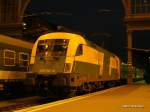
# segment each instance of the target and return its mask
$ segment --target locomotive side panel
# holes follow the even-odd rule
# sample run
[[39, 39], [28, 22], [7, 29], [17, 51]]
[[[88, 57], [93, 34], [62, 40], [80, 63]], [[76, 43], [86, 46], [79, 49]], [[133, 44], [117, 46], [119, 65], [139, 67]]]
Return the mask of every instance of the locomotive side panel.
[[75, 74], [71, 74], [71, 76], [73, 80], [73, 85], [75, 86], [79, 86], [85, 83], [95, 82], [100, 81], [112, 81], [119, 80], [120, 76], [119, 66], [119, 59], [113, 54], [101, 48], [100, 47], [96, 49], [90, 46], [85, 45], [79, 45], [79, 47], [83, 47], [79, 49], [82, 50], [79, 54], [78, 48], [76, 52], [77, 53], [75, 57], [73, 69], [72, 73], [76, 73]]
[[103, 76], [102, 74], [101, 80], [104, 81], [110, 80], [109, 73], [108, 75], [109, 65], [109, 58], [110, 56], [107, 52], [103, 51], [101, 52], [104, 52], [104, 61], [103, 65], [104, 67], [103, 72]]
[[110, 58], [109, 71], [109, 75], [110, 75], [112, 79], [119, 80], [120, 78], [120, 64], [119, 59], [115, 56], [111, 56]]
[[120, 67], [119, 69], [120, 64], [119, 66], [119, 61], [117, 57], [110, 53], [106, 51], [103, 52], [105, 52], [104, 61], [104, 68], [103, 77], [104, 75], [103, 80], [107, 81], [112, 80], [119, 80], [120, 76]]
[[98, 58], [97, 54], [98, 55], [96, 50], [88, 46], [84, 45], [82, 45], [83, 47], [83, 51], [82, 55], [76, 56], [75, 55], [74, 66], [74, 71], [72, 72], [84, 74], [88, 76], [89, 77], [88, 80], [90, 81], [95, 80], [97, 79], [96, 75], [98, 75], [99, 71]]

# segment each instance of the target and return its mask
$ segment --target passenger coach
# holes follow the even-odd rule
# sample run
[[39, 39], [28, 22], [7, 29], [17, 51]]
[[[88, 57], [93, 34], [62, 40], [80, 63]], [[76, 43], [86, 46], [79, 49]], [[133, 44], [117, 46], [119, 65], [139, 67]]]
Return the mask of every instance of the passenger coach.
[[[0, 33], [0, 93], [10, 93], [14, 92], [19, 91], [19, 87], [21, 90], [25, 90], [24, 89], [22, 86], [26, 77], [26, 72], [28, 71], [28, 67], [31, 51], [33, 44], [25, 41], [13, 38], [8, 36], [2, 35]], [[20, 90], [19, 94], [21, 92]]]

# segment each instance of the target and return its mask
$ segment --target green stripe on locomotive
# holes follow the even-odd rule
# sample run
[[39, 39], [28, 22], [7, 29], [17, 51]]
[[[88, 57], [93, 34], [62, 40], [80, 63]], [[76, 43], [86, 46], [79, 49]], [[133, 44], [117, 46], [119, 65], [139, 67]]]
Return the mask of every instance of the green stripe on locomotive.
[[33, 72], [35, 72], [39, 74], [50, 74], [63, 73], [64, 71], [64, 63], [66, 58], [65, 56], [55, 57], [51, 57], [53, 56], [49, 57], [45, 58], [46, 57], [41, 57], [37, 56], [35, 60], [35, 64], [31, 65], [30, 66], [30, 70]]
[[87, 74], [94, 75], [99, 73], [99, 65], [93, 64], [88, 63], [84, 62], [75, 61], [74, 64], [74, 66], [72, 72], [73, 73]]

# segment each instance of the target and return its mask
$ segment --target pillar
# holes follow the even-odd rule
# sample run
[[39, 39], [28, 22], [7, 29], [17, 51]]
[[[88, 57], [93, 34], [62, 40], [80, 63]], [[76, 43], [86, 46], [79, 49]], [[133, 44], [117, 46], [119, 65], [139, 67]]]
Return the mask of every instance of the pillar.
[[127, 53], [128, 55], [127, 59], [128, 57], [127, 61], [128, 67], [128, 72], [127, 83], [129, 84], [133, 84], [133, 74], [132, 70], [133, 72], [132, 68], [133, 70], [132, 61], [132, 49], [131, 51], [132, 45], [132, 32], [133, 31], [129, 30], [127, 32], [127, 42], [128, 52]]

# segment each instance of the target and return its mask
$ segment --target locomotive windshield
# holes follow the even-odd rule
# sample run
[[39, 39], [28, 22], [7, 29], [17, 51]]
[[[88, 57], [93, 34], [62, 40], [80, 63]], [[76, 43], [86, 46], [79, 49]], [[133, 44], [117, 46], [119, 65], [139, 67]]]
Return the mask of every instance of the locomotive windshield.
[[39, 55], [42, 54], [46, 56], [65, 56], [66, 54], [69, 41], [68, 39], [49, 39], [45, 40], [41, 40], [38, 42], [37, 51], [37, 52]]

